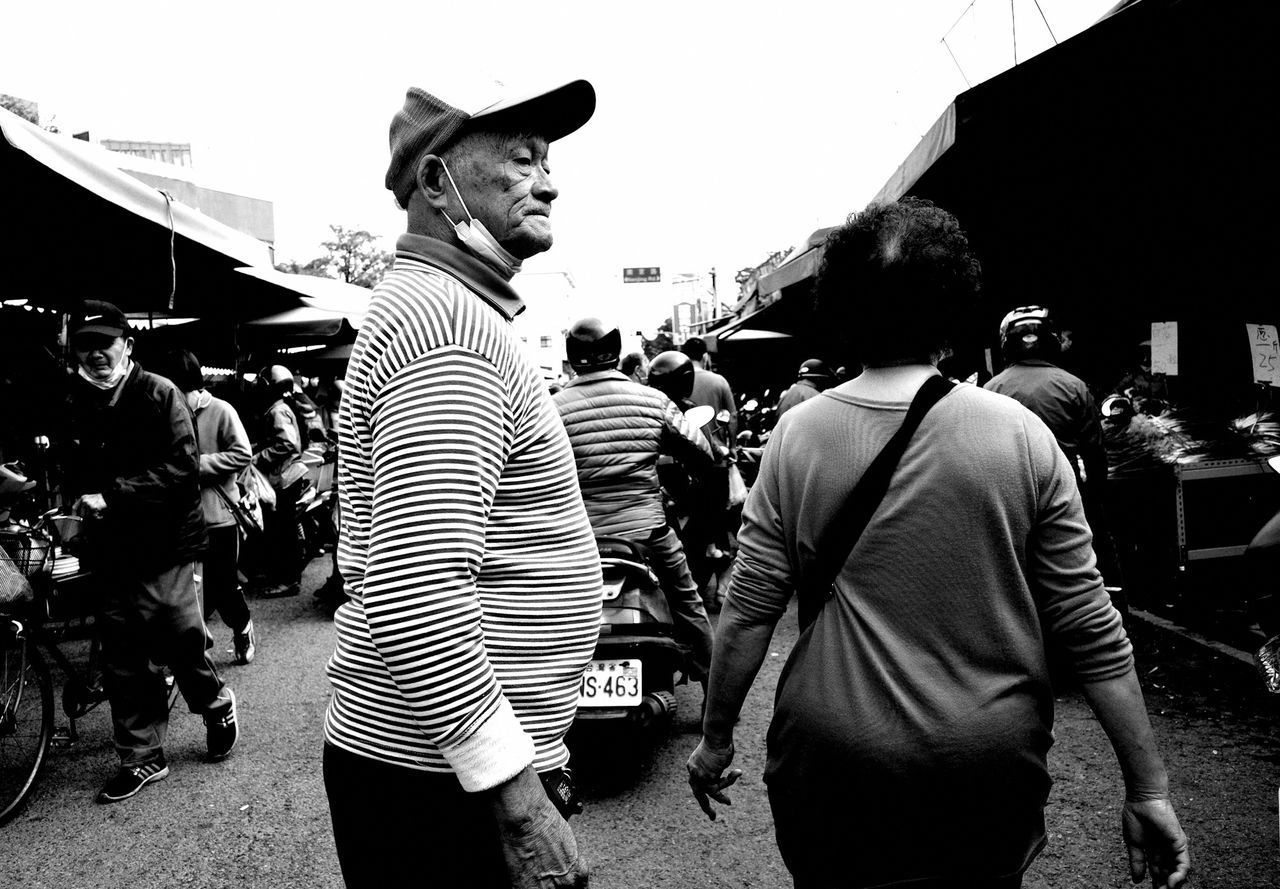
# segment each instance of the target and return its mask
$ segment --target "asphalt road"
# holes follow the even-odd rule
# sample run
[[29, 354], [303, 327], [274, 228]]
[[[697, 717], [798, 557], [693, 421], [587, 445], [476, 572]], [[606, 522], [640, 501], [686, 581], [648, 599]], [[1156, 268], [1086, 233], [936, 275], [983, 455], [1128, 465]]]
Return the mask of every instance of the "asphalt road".
[[[231, 759], [215, 765], [203, 763], [203, 727], [198, 717], [175, 710], [167, 747], [172, 775], [120, 805], [96, 806], [92, 797], [116, 766], [105, 706], [80, 721], [80, 743], [54, 752], [35, 796], [24, 812], [1, 829], [0, 888], [87, 889], [126, 887], [309, 887], [340, 887], [320, 773], [321, 723], [329, 691], [322, 670], [332, 645], [332, 628], [306, 592], [297, 598], [252, 601], [260, 649], [253, 666], [224, 668], [239, 697], [244, 733]], [[641, 754], [609, 733], [575, 737], [588, 810], [573, 822], [584, 854], [593, 867], [593, 887], [788, 887], [790, 883], [774, 845], [770, 815], [760, 776], [774, 683], [795, 635], [793, 614], [782, 623], [738, 729], [739, 764], [747, 773], [732, 792], [734, 803], [714, 824], [701, 814], [688, 792], [684, 762], [695, 743], [700, 688], [679, 688], [680, 709], [671, 731]], [[1280, 888], [1280, 856], [1277, 849], [1277, 787], [1280, 783], [1280, 700], [1263, 694], [1253, 676], [1239, 664], [1141, 626], [1133, 631], [1155, 727], [1173, 776], [1175, 800], [1194, 845], [1197, 887], [1228, 889]], [[1120, 777], [1105, 738], [1078, 696], [1067, 692], [1057, 702], [1057, 743], [1050, 757], [1056, 785], [1047, 814], [1049, 845], [1026, 876], [1027, 889], [1093, 889], [1129, 886], [1118, 828]], [[229, 664], [230, 631], [216, 626], [218, 663]], [[307, 591], [328, 572], [323, 559], [309, 568]]]

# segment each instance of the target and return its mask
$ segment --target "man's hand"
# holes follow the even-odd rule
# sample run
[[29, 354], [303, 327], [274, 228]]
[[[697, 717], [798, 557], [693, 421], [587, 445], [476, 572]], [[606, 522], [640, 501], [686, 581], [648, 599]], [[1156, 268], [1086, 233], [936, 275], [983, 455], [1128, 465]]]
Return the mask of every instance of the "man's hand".
[[515, 777], [492, 791], [494, 811], [499, 824], [504, 853], [513, 889], [584, 889], [589, 885], [586, 866], [581, 862], [572, 830], [548, 798], [540, 779], [530, 766]]
[[1137, 801], [1126, 801], [1122, 811], [1122, 830], [1129, 856], [1131, 878], [1134, 883], [1142, 882], [1149, 869], [1154, 889], [1175, 889], [1186, 884], [1189, 877], [1191, 862], [1187, 837], [1181, 828], [1170, 800], [1166, 797]]
[[725, 791], [736, 782], [742, 774], [742, 769], [730, 769], [727, 775], [722, 776], [734, 759], [734, 748], [731, 741], [726, 748], [714, 748], [704, 737], [688, 760], [689, 784], [700, 807], [711, 820], [715, 820], [717, 815], [710, 799], [727, 806], [732, 804]]
[[82, 495], [77, 501], [75, 507], [76, 512], [84, 518], [91, 519], [101, 518], [108, 507], [103, 496], [98, 493]]

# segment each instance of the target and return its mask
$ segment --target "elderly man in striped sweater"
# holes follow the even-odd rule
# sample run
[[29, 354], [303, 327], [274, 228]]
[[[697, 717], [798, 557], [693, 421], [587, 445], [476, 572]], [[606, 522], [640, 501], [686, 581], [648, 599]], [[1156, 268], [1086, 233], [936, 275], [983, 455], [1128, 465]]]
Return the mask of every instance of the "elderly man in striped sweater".
[[342, 527], [338, 562], [351, 600], [336, 612], [337, 646], [327, 668], [334, 690], [325, 723], [324, 773], [339, 858], [347, 886], [586, 886], [587, 876], [565, 817], [574, 809], [564, 739], [576, 711], [580, 675], [590, 660], [599, 631], [601, 579], [598, 555], [578, 486], [572, 450], [540, 376], [519, 347], [510, 322], [524, 307], [508, 283], [524, 259], [551, 247], [550, 206], [559, 193], [549, 179], [548, 143], [584, 125], [595, 109], [595, 90], [584, 80], [523, 99], [451, 104], [414, 87], [390, 126], [391, 162], [385, 183], [408, 214], [408, 232], [398, 240], [394, 266], [375, 290], [352, 354], [339, 418]]

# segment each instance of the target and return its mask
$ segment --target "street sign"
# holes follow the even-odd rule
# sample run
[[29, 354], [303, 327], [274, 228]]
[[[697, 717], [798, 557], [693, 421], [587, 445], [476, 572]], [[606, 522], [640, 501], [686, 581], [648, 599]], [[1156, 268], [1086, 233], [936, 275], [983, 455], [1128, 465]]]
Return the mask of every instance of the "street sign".
[[623, 283], [653, 283], [661, 280], [659, 267], [640, 267], [636, 268], [623, 268]]

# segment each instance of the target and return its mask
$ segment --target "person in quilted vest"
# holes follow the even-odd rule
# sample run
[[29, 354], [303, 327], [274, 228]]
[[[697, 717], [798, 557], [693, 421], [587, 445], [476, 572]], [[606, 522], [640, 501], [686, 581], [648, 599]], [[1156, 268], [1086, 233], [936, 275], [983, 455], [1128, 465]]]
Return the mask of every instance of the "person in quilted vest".
[[622, 342], [617, 328], [609, 329], [597, 318], [584, 318], [573, 325], [565, 339], [569, 360], [576, 376], [553, 398], [572, 445], [584, 502], [595, 534], [626, 537], [648, 547], [655, 571], [671, 605], [678, 642], [691, 651], [692, 677], [705, 685], [712, 652], [712, 635], [707, 615], [678, 537], [667, 523], [657, 471], [659, 457], [669, 455], [696, 472], [712, 465], [712, 449], [701, 431], [688, 423], [675, 403], [658, 389], [642, 385], [617, 370]]

